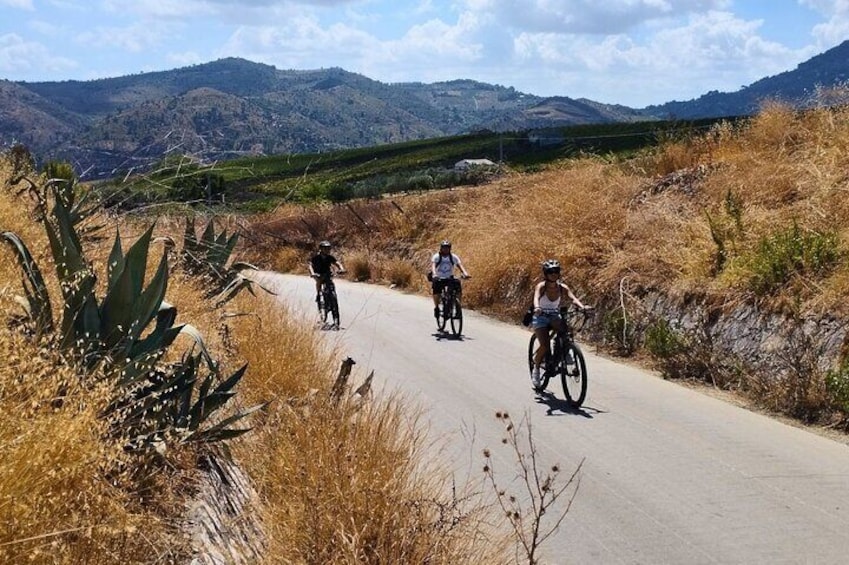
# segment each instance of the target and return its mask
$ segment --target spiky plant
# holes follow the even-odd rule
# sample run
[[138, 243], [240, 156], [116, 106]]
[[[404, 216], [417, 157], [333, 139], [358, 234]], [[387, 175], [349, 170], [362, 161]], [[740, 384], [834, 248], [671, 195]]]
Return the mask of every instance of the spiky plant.
[[219, 234], [215, 233], [214, 220], [210, 219], [200, 236], [197, 238], [194, 217], [186, 217], [184, 243], [181, 253], [181, 262], [186, 271], [203, 279], [206, 287], [205, 297], [213, 300], [217, 307], [231, 300], [243, 290], [247, 289], [251, 294], [255, 294], [253, 287], [258, 286], [270, 294], [276, 294], [241, 274], [244, 270], [258, 270], [255, 266], [242, 262], [228, 263], [238, 241], [239, 235], [236, 231], [228, 236], [226, 229], [222, 230]]
[[[24, 242], [13, 232], [2, 232], [2, 238], [10, 244], [22, 269], [24, 294], [21, 300], [36, 338], [46, 340], [64, 351], [86, 371], [96, 369], [115, 382], [115, 397], [102, 414], [111, 420], [114, 433], [125, 436], [131, 448], [160, 447], [169, 441], [212, 441], [231, 438], [246, 432], [247, 428], [234, 429], [229, 427], [262, 406], [256, 406], [214, 424], [208, 418], [234, 396], [234, 388], [245, 372], [245, 366], [223, 379], [218, 365], [208, 353], [199, 332], [190, 325], [175, 325], [177, 308], [164, 301], [169, 276], [167, 258], [164, 252], [153, 275], [145, 287], [147, 267], [153, 230], [152, 225], [124, 254], [120, 234], [116, 233], [107, 267], [107, 289], [101, 301], [95, 293], [95, 273], [85, 257], [72, 210], [73, 203], [56, 183], [48, 182], [51, 210], [42, 216], [59, 280], [63, 303], [61, 325], [54, 324], [51, 300], [41, 272]], [[191, 335], [200, 353], [188, 352], [180, 361], [166, 364], [161, 361], [180, 333]]]

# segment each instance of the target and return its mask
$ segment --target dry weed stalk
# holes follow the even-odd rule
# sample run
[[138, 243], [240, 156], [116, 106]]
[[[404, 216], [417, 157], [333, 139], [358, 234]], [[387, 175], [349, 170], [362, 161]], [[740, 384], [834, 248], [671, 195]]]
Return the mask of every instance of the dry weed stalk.
[[[516, 561], [520, 560], [520, 554], [531, 565], [539, 563], [540, 546], [556, 532], [569, 511], [576, 495], [580, 482], [580, 472], [583, 465], [583, 459], [563, 484], [557, 482], [562, 469], [556, 463], [546, 470], [540, 462], [530, 420], [527, 413], [518, 426], [514, 424], [509, 414], [500, 412], [495, 415], [505, 426], [505, 435], [501, 443], [507, 445], [516, 464], [516, 472], [521, 494], [509, 493], [497, 477], [490, 449], [484, 449], [484, 474], [496, 495], [498, 503], [513, 531], [516, 545]], [[565, 494], [568, 499], [564, 507], [554, 514], [554, 506], [561, 502]]]

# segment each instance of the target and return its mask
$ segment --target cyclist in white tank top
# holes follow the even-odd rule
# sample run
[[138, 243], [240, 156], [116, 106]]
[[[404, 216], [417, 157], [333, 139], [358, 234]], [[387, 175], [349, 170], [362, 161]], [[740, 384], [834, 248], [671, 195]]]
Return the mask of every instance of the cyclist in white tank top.
[[540, 345], [534, 357], [534, 367], [531, 372], [532, 383], [535, 388], [540, 384], [540, 366], [547, 353], [550, 346], [550, 329], [558, 330], [562, 322], [562, 316], [560, 310], [564, 291], [573, 304], [582, 309], [586, 309], [585, 305], [576, 297], [568, 286], [560, 280], [561, 267], [559, 261], [551, 259], [544, 262], [542, 268], [544, 280], [535, 286], [533, 299], [534, 313], [531, 323], [531, 327], [536, 334], [537, 340]]

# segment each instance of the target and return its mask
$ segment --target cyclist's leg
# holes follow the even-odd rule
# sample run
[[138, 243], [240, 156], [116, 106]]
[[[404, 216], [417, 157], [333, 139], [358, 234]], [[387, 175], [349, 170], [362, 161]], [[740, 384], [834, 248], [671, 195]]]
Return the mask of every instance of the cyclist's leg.
[[439, 307], [441, 298], [441, 294], [443, 282], [438, 279], [434, 279], [432, 282], [432, 295], [434, 307], [434, 316], [438, 318], [439, 311]]
[[549, 349], [549, 328], [546, 326], [542, 327], [534, 328], [534, 332], [536, 336], [539, 346], [534, 355], [534, 360], [535, 368], [539, 369]]

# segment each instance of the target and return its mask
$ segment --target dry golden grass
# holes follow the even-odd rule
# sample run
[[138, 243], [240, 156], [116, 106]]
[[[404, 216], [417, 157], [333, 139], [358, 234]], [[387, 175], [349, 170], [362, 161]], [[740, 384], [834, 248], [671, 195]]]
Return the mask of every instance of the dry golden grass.
[[[247, 402], [272, 401], [252, 432], [234, 450], [256, 483], [262, 501], [264, 526], [269, 537], [268, 563], [503, 563], [503, 537], [486, 537], [480, 505], [473, 500], [456, 502], [449, 497], [438, 475], [422, 468], [423, 437], [401, 400], [393, 398], [367, 402], [360, 407], [350, 399], [335, 403], [329, 398], [336, 359], [321, 352], [317, 334], [305, 330], [303, 323], [289, 319], [269, 297], [267, 303], [240, 302], [241, 309], [263, 312], [262, 316], [243, 316], [234, 323], [237, 351], [251, 364], [242, 386]], [[362, 382], [355, 369], [351, 377], [354, 388]]]
[[157, 559], [166, 562], [184, 557], [187, 553], [184, 542], [163, 519], [162, 511], [172, 493], [159, 492], [143, 503], [140, 494], [132, 494], [137, 481], [125, 467], [133, 462], [118, 445], [104, 441], [104, 422], [97, 417], [97, 406], [103, 406], [108, 391], [81, 387], [73, 371], [46, 352], [38, 352], [19, 336], [3, 332], [0, 336], [0, 346], [11, 353], [0, 367], [0, 408], [5, 416], [0, 421], [0, 532], [0, 563], [148, 563]]
[[388, 258], [381, 262], [381, 274], [380, 278], [389, 284], [402, 289], [410, 288], [418, 279], [422, 278], [423, 271], [416, 270], [410, 262], [402, 259], [392, 258]]
[[[0, 525], [0, 563], [145, 563], [160, 559], [165, 562], [183, 558], [188, 552], [183, 539], [176, 536], [172, 526], [163, 519], [177, 498], [166, 486], [165, 478], [133, 476], [132, 461], [118, 445], [105, 440], [105, 426], [97, 414], [109, 398], [106, 387], [83, 385], [79, 375], [54, 352], [30, 341], [15, 327], [8, 327], [5, 322], [21, 312], [13, 297], [19, 292], [20, 270], [4, 243], [0, 265], [0, 316], [5, 321], [0, 331], [0, 348], [5, 352], [0, 367], [0, 410], [5, 415], [0, 421]], [[54, 296], [59, 296], [43, 230], [29, 216], [27, 202], [0, 190], [0, 228], [18, 233], [34, 254]], [[143, 487], [153, 489], [143, 496], [138, 489]]]

